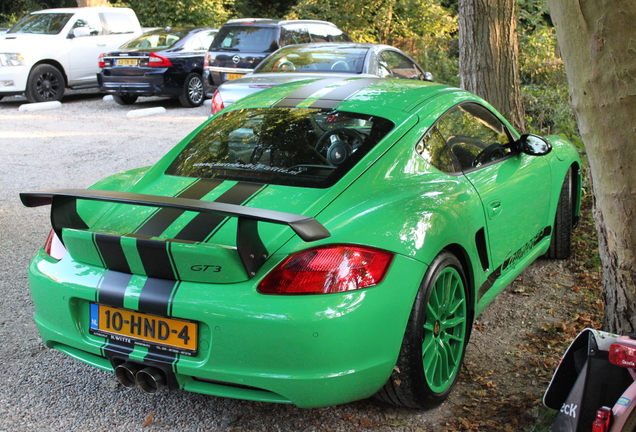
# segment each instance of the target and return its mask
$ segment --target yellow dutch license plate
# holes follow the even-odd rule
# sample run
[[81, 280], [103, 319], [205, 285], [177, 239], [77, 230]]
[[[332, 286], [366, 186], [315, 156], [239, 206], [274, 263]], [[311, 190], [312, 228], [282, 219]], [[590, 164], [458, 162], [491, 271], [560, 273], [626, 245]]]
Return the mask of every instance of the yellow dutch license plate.
[[226, 80], [233, 80], [241, 78], [245, 75], [241, 74], [233, 73], [227, 73], [226, 76]]
[[196, 354], [197, 348], [198, 327], [196, 323], [185, 320], [157, 316], [124, 309], [110, 307], [94, 303], [90, 303], [90, 333], [97, 336], [147, 347], [155, 347], [163, 350], [192, 356]]
[[117, 66], [137, 66], [138, 64], [138, 60], [136, 59], [131, 59], [119, 58], [121, 59], [117, 59], [116, 62]]

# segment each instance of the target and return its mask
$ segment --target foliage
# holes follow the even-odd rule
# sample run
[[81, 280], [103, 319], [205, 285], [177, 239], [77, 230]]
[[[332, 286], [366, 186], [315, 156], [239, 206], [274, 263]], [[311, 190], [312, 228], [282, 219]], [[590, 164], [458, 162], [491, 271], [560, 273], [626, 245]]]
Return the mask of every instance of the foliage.
[[289, 11], [291, 7], [297, 4], [299, 0], [281, 0], [277, 1], [263, 0], [234, 0], [234, 8], [236, 16], [240, 18], [251, 18], [255, 17], [272, 18], [282, 18]]
[[220, 27], [230, 16], [233, 11], [231, 7], [232, 1], [214, 0], [182, 0], [178, 1], [170, 0], [118, 0], [116, 6], [125, 6], [134, 9], [143, 27], [189, 26]]
[[50, 8], [71, 7], [77, 6], [76, 0], [14, 0], [7, 2], [0, 2], [0, 27], [9, 27], [12, 25], [29, 12]]

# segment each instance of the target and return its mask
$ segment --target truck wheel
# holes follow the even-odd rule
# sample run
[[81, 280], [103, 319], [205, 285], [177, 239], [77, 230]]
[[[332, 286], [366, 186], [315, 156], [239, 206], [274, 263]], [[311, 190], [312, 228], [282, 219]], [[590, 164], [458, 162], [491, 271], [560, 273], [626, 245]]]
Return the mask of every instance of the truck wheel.
[[120, 95], [113, 95], [113, 100], [117, 103], [121, 105], [130, 105], [135, 103], [138, 98], [139, 97], [135, 95], [124, 94]]
[[65, 83], [62, 73], [55, 67], [47, 64], [42, 64], [33, 68], [30, 73], [27, 83], [25, 94], [28, 101], [32, 103], [38, 102], [55, 101], [60, 101], [64, 93]]
[[182, 94], [179, 97], [180, 103], [185, 107], [196, 107], [202, 105], [204, 98], [204, 91], [202, 77], [196, 73], [190, 73], [186, 78]]

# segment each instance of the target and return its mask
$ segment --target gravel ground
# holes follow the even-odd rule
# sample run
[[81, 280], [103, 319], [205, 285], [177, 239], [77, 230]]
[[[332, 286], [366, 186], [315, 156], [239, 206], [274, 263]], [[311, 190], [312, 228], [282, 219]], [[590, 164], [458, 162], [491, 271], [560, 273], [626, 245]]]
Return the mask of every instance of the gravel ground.
[[[42, 244], [49, 229], [49, 207], [30, 209], [21, 206], [18, 192], [55, 188], [83, 188], [109, 174], [152, 163], [208, 117], [209, 105], [185, 110], [176, 101], [146, 97], [132, 107], [122, 107], [111, 101], [104, 101], [98, 92], [69, 92], [59, 109], [19, 113], [18, 108], [26, 100], [15, 97], [0, 100], [0, 158], [3, 168], [0, 177], [0, 246], [3, 256], [0, 267], [0, 363], [5, 369], [0, 375], [0, 431], [350, 431], [362, 429], [400, 431], [441, 431], [474, 383], [461, 381], [450, 400], [437, 409], [425, 412], [399, 410], [368, 400], [335, 407], [312, 409], [219, 398], [178, 391], [149, 395], [137, 389], [129, 390], [118, 384], [113, 375], [83, 364], [43, 346], [32, 319], [33, 309], [26, 278], [29, 259]], [[534, 317], [544, 310], [531, 303], [522, 306], [513, 294], [503, 293], [490, 311], [480, 317], [480, 333], [476, 331], [468, 351], [469, 360], [478, 364], [484, 354], [488, 363], [508, 354], [517, 336], [522, 335], [532, 326], [541, 325]], [[146, 117], [126, 118], [129, 109], [165, 106], [166, 113]]]

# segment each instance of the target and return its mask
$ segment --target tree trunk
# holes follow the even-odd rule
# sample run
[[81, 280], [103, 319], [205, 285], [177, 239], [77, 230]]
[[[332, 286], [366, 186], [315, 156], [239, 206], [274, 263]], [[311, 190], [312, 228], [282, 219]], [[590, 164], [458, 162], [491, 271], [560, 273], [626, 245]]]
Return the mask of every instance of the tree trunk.
[[105, 6], [109, 6], [109, 4], [107, 0], [77, 0], [77, 3], [78, 7], [88, 7]]
[[636, 2], [620, 0], [590, 0], [574, 2], [570, 0], [547, 0], [548, 5], [557, 33], [557, 37], [567, 73], [572, 104], [588, 156], [595, 203], [594, 216], [598, 231], [600, 256], [603, 270], [603, 282], [605, 306], [605, 329], [617, 333], [630, 333], [636, 331], [636, 176], [634, 172], [636, 165], [636, 31], [633, 26], [636, 21]]
[[519, 61], [517, 34], [516, 0], [459, 0], [459, 31], [461, 87], [486, 99], [508, 119], [516, 129], [523, 131], [525, 127], [524, 112], [520, 86]]

